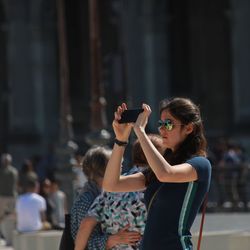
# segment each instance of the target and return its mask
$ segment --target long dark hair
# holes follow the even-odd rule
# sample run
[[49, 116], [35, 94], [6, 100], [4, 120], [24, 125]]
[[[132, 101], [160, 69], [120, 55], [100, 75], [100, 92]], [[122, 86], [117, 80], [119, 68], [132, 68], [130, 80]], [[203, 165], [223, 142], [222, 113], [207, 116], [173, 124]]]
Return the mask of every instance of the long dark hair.
[[[177, 119], [181, 122], [182, 126], [186, 125], [190, 123], [193, 123], [194, 128], [192, 132], [186, 138], [181, 144], [177, 150], [173, 152], [171, 149], [166, 149], [164, 156], [167, 161], [172, 165], [184, 163], [187, 160], [193, 156], [206, 156], [206, 151], [207, 143], [206, 139], [204, 135], [204, 129], [200, 113], [200, 110], [198, 106], [194, 104], [191, 100], [187, 98], [176, 97], [169, 99], [165, 99], [160, 102], [160, 116], [162, 112], [167, 110], [173, 117]], [[146, 179], [146, 184], [152, 180], [156, 178], [154, 174], [150, 168], [150, 173]]]
[[188, 159], [193, 156], [206, 156], [206, 152], [207, 142], [204, 133], [204, 129], [200, 113], [199, 107], [195, 104], [188, 98], [183, 98], [178, 97], [170, 99], [165, 99], [160, 102], [160, 114], [166, 110], [174, 117], [179, 120], [182, 124], [186, 125], [192, 123], [194, 127], [193, 131], [186, 138], [175, 152], [168, 150], [165, 153], [166, 159], [170, 161], [169, 164], [180, 164]]

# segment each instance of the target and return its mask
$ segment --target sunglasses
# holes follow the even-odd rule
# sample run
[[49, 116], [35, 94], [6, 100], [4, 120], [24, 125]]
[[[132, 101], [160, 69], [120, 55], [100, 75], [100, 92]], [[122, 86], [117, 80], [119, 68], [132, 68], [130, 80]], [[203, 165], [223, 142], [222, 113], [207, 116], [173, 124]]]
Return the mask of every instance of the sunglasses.
[[167, 130], [170, 131], [172, 131], [175, 126], [178, 125], [184, 125], [182, 124], [174, 124], [170, 119], [166, 119], [165, 121], [160, 120], [158, 121], [159, 129], [163, 127]]

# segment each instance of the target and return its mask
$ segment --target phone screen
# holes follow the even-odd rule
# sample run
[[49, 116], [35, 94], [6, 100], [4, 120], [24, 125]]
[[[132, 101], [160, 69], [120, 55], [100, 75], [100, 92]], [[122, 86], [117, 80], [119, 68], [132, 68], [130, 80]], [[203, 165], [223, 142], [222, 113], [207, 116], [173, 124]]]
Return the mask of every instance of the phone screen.
[[143, 112], [143, 109], [128, 109], [130, 110], [126, 110], [122, 113], [121, 118], [119, 121], [119, 123], [126, 123], [135, 122], [137, 119], [138, 115], [142, 112]]

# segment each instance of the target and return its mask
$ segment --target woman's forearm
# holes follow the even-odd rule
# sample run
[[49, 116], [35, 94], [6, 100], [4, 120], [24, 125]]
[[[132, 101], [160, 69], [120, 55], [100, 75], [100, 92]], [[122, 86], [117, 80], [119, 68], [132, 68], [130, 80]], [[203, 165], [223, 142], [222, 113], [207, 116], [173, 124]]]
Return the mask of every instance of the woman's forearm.
[[150, 140], [147, 136], [145, 132], [141, 131], [137, 131], [136, 134], [140, 143], [149, 165], [155, 174], [157, 178], [160, 182], [188, 182], [197, 180], [198, 176], [196, 170], [190, 164], [186, 163], [185, 162], [174, 166], [170, 165], [167, 161], [154, 146]]
[[121, 176], [121, 170], [122, 160], [125, 148], [126, 147], [120, 146], [119, 146], [115, 144], [112, 153], [111, 157], [107, 165], [103, 182], [103, 186], [102, 184], [104, 190], [110, 192], [130, 192], [134, 191], [143, 190], [145, 187], [145, 178], [143, 174], [142, 173], [138, 173], [130, 175], [125, 176]]
[[122, 160], [125, 149], [125, 147], [123, 146], [119, 146], [115, 144], [114, 145], [113, 150], [109, 161], [107, 165], [103, 181], [103, 189], [107, 191], [115, 191], [118, 189], [120, 180], [121, 170]]
[[172, 173], [172, 169], [171, 165], [167, 162], [161, 154], [154, 146], [146, 134], [145, 131], [139, 129], [135, 129], [135, 132], [140, 143], [149, 165], [155, 174], [158, 179], [161, 180], [164, 175]]
[[97, 223], [96, 219], [91, 217], [87, 217], [82, 220], [82, 221], [78, 231], [77, 234], [75, 241], [75, 246], [74, 250], [84, 250], [87, 246], [88, 240], [93, 230]]

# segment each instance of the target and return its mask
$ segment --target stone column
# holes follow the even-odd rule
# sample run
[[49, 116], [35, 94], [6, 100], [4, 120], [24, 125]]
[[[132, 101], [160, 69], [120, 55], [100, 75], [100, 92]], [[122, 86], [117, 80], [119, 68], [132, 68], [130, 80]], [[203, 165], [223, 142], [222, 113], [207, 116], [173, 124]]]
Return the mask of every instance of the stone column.
[[10, 142], [9, 149], [13, 155], [17, 156], [13, 158], [18, 158], [18, 164], [21, 164], [22, 157], [26, 156], [27, 152], [31, 152], [31, 149], [38, 151], [41, 138], [41, 131], [43, 123], [39, 124], [36, 120], [41, 114], [42, 112], [37, 104], [35, 93], [35, 86], [33, 76], [34, 76], [33, 72], [32, 43], [31, 34], [32, 26], [29, 18], [28, 11], [30, 6], [28, 1], [8, 0], [4, 2], [8, 24], [7, 62], [8, 61], [7, 72], [10, 89], [9, 104], [9, 124]]
[[56, 63], [55, 59], [56, 51], [54, 45], [55, 41], [55, 37], [51, 36], [53, 29], [53, 18], [47, 18], [53, 8], [53, 2], [48, 0], [44, 1], [40, 0], [27, 1], [11, 0], [3, 0], [4, 7], [8, 24], [7, 29], [8, 33], [7, 54], [7, 75], [9, 87], [9, 150], [13, 155], [16, 162], [20, 165], [24, 157], [28, 157], [34, 154], [41, 154], [45, 153], [48, 141], [53, 139], [52, 135], [57, 131], [56, 114], [57, 110], [56, 106], [57, 100], [56, 78], [54, 73], [56, 68]]
[[156, 130], [156, 123], [158, 119], [158, 106], [160, 99], [167, 97], [169, 95], [170, 77], [170, 71], [169, 64], [170, 58], [168, 42], [169, 41], [168, 24], [168, 9], [166, 1], [160, 1], [146, 0], [143, 4], [133, 1], [127, 3], [123, 11], [123, 26], [126, 52], [128, 65], [127, 69], [128, 75], [128, 91], [132, 106], [135, 107], [141, 106], [142, 102], [146, 102], [150, 104], [153, 111], [148, 125], [154, 130]]
[[1, 119], [0, 126], [0, 139], [1, 143], [0, 150], [2, 152], [6, 152], [8, 149], [8, 144], [9, 124], [8, 126], [9, 121], [8, 117], [9, 117], [8, 113], [9, 107], [9, 89], [6, 70], [7, 68], [7, 58], [6, 54], [7, 40], [7, 22], [5, 13], [4, 6], [1, 1], [0, 6], [0, 55], [1, 53], [0, 62], [0, 121]]
[[234, 109], [233, 116], [235, 123], [246, 128], [249, 132], [250, 116], [250, 100], [249, 102], [250, 83], [249, 85], [250, 79], [249, 69], [250, 61], [250, 34], [249, 30], [250, 18], [249, 14], [250, 10], [250, 2], [245, 0], [231, 0], [231, 8], [230, 17], [232, 33], [231, 44], [232, 42], [232, 62], [233, 84], [233, 99]]
[[144, 61], [145, 65], [144, 72], [144, 84], [146, 85], [145, 94], [145, 100], [150, 103], [153, 109], [151, 121], [150, 123], [154, 129], [157, 127], [157, 122], [159, 118], [158, 108], [160, 100], [167, 97], [171, 95], [170, 90], [170, 69], [169, 36], [169, 25], [168, 6], [167, 1], [161, 1], [146, 0], [143, 6], [143, 22], [144, 40], [142, 45], [144, 50]]

